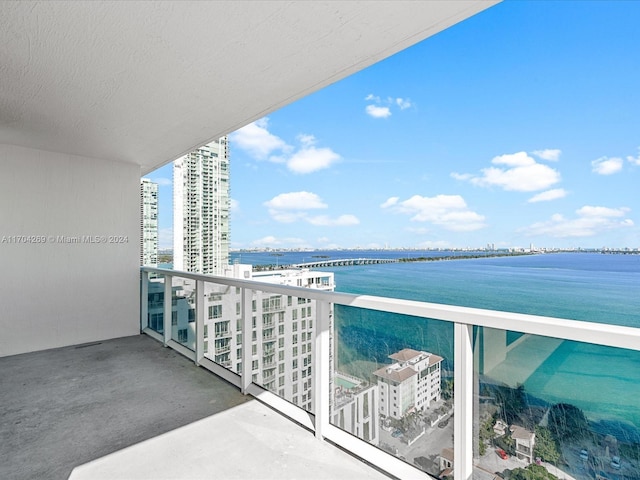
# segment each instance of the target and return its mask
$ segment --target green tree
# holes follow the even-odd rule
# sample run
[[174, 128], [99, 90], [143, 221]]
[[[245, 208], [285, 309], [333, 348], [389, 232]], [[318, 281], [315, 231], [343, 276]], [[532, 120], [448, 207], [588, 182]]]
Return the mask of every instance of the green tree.
[[558, 480], [557, 477], [548, 472], [543, 466], [533, 464], [529, 464], [526, 468], [518, 468], [511, 471], [509, 476], [509, 480]]
[[580, 439], [590, 435], [590, 432], [587, 420], [583, 412], [578, 408], [570, 404], [560, 403], [552, 406], [549, 412], [548, 425], [551, 432], [558, 442], [567, 440]]
[[536, 438], [535, 436], [534, 456], [539, 457], [543, 460], [556, 465], [560, 458], [560, 454], [558, 444], [551, 432], [548, 428], [536, 425], [535, 430]]

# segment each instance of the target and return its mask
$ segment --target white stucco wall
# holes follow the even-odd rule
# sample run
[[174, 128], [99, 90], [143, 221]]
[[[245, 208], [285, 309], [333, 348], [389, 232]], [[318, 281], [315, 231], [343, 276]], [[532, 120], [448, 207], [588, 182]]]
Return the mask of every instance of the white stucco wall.
[[[100, 160], [0, 144], [0, 356], [132, 335], [139, 333], [139, 191], [140, 169], [137, 165]], [[58, 236], [71, 237], [90, 236], [93, 242], [68, 243], [60, 240]]]

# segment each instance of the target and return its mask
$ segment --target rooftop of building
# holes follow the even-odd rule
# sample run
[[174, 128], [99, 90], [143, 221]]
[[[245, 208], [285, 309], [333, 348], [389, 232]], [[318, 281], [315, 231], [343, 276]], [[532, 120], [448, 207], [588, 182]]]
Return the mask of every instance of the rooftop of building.
[[395, 364], [389, 365], [379, 369], [373, 372], [374, 375], [394, 382], [400, 383], [412, 377], [413, 376], [417, 375], [417, 372], [409, 366], [403, 367], [399, 367], [400, 364]]
[[512, 439], [531, 441], [535, 435], [533, 432], [521, 426], [511, 425], [509, 429], [511, 432]]

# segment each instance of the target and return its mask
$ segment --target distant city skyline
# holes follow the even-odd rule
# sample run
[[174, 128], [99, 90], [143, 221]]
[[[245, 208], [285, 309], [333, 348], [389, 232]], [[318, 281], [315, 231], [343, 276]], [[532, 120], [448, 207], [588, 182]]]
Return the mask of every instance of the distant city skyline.
[[[502, 3], [361, 72], [275, 112], [230, 135], [231, 248], [475, 248], [493, 244], [498, 248], [541, 246], [548, 248], [640, 248], [640, 223], [637, 188], [640, 178], [640, 100], [636, 92], [640, 77], [638, 65], [640, 2], [522, 2]], [[159, 184], [159, 248], [169, 248], [172, 243], [170, 165], [146, 176]]]

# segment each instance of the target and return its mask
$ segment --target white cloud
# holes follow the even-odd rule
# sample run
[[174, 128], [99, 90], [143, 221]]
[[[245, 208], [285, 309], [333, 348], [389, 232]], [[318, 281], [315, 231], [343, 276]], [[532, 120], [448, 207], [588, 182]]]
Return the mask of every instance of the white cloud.
[[341, 159], [340, 155], [329, 148], [315, 148], [317, 141], [313, 135], [307, 134], [301, 134], [296, 137], [301, 146], [297, 150], [280, 138], [268, 131], [268, 118], [265, 117], [242, 128], [231, 135], [231, 139], [238, 147], [247, 152], [254, 158], [258, 160], [268, 160], [274, 163], [284, 163], [289, 170], [295, 173], [305, 174], [328, 168]]
[[405, 99], [399, 97], [395, 99], [395, 101], [396, 105], [402, 110], [406, 109], [412, 106], [412, 104], [410, 100], [405, 98]]
[[461, 174], [456, 172], [452, 172], [450, 175], [452, 178], [463, 181], [469, 180], [474, 177], [473, 176], [472, 174]]
[[297, 192], [283, 193], [276, 196], [270, 200], [264, 203], [264, 205], [271, 209], [284, 210], [298, 210], [321, 209], [327, 208], [327, 204], [325, 204], [317, 194], [304, 191]]
[[336, 218], [331, 218], [327, 215], [323, 215], [312, 217], [306, 218], [306, 220], [313, 225], [318, 226], [349, 226], [356, 225], [360, 223], [359, 219], [355, 216], [350, 214], [341, 215]]
[[381, 208], [388, 208], [397, 213], [412, 215], [411, 221], [424, 222], [429, 222], [442, 227], [448, 230], [457, 231], [468, 231], [477, 230], [485, 227], [485, 217], [469, 210], [464, 199], [458, 195], [438, 195], [434, 197], [424, 197], [419, 195], [415, 195], [410, 198], [401, 202], [384, 202], [389, 205]]
[[235, 212], [239, 211], [239, 203], [238, 201], [234, 199], [230, 199], [230, 208], [231, 212]]
[[510, 191], [528, 192], [548, 189], [552, 185], [560, 181], [560, 175], [558, 171], [546, 165], [538, 163], [525, 152], [519, 152], [493, 157], [491, 164], [496, 165], [481, 170], [481, 175], [451, 173], [451, 177], [461, 180], [469, 180], [472, 184], [484, 187], [490, 187], [495, 186]]
[[173, 184], [173, 180], [169, 178], [159, 177], [155, 178], [150, 178], [151, 181], [159, 185], [160, 186], [172, 186]]
[[333, 218], [327, 215], [310, 216], [308, 210], [324, 209], [329, 207], [317, 194], [304, 191], [279, 194], [263, 204], [269, 209], [269, 213], [274, 220], [283, 223], [290, 223], [303, 220], [315, 226], [349, 226], [359, 224], [359, 219], [355, 216], [350, 214], [346, 214]]
[[365, 110], [368, 115], [374, 118], [388, 118], [391, 114], [389, 107], [382, 107], [371, 104], [366, 106]]
[[297, 138], [302, 145], [306, 147], [314, 145], [316, 143], [316, 139], [314, 135], [306, 134], [299, 134]]
[[625, 207], [615, 209], [613, 208], [594, 206], [584, 206], [576, 211], [577, 217], [569, 220], [560, 214], [554, 214], [550, 220], [533, 224], [519, 231], [529, 235], [548, 235], [552, 237], [562, 238], [573, 237], [587, 237], [596, 235], [605, 231], [633, 226], [634, 222], [630, 219], [620, 219], [625, 216], [629, 209]]
[[387, 118], [392, 115], [392, 108], [395, 109], [404, 110], [414, 106], [413, 102], [409, 98], [397, 97], [393, 97], [389, 96], [385, 99], [373, 94], [368, 94], [364, 100], [371, 103], [366, 106], [365, 110], [368, 115], [374, 118]]
[[314, 172], [318, 170], [324, 169], [329, 167], [342, 157], [329, 148], [317, 148], [313, 146], [306, 146], [293, 154], [287, 161], [288, 168], [295, 173], [305, 174]]
[[590, 206], [584, 206], [579, 209], [575, 212], [580, 216], [587, 217], [600, 217], [604, 218], [615, 217], [621, 217], [625, 215], [630, 209], [626, 207], [615, 209], [610, 208], [606, 207]]
[[602, 175], [610, 175], [618, 172], [622, 170], [623, 164], [623, 159], [615, 157], [611, 158], [606, 157], [602, 157], [591, 162], [593, 172]]
[[538, 202], [555, 200], [564, 197], [568, 194], [565, 190], [560, 188], [561, 189], [554, 189], [545, 191], [535, 195], [528, 200], [528, 203], [534, 203]]
[[379, 206], [382, 208], [387, 208], [394, 205], [399, 201], [399, 197], [391, 197]]
[[231, 140], [240, 148], [247, 152], [256, 159], [263, 160], [268, 158], [275, 151], [289, 152], [292, 148], [286, 142], [277, 136], [272, 134], [268, 130], [268, 117], [263, 118], [251, 123], [231, 134]]
[[250, 242], [252, 246], [261, 247], [305, 247], [309, 246], [305, 240], [300, 238], [293, 237], [285, 238], [278, 238], [274, 236], [270, 235]]
[[631, 163], [635, 165], [640, 166], [640, 146], [638, 149], [638, 156], [636, 157], [631, 156], [627, 156], [627, 160]]
[[542, 150], [536, 150], [531, 153], [541, 159], [549, 161], [558, 161], [562, 150], [556, 149], [546, 149]]

